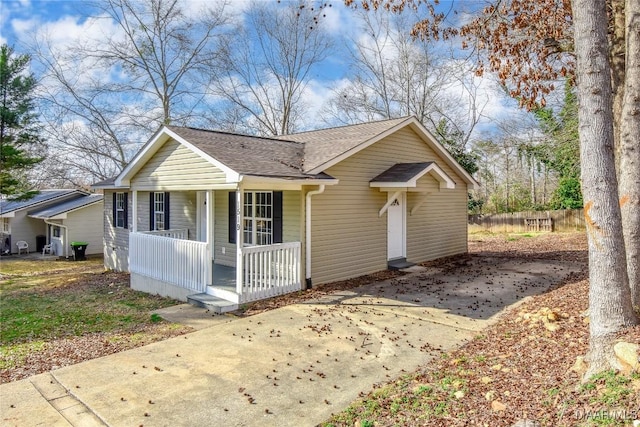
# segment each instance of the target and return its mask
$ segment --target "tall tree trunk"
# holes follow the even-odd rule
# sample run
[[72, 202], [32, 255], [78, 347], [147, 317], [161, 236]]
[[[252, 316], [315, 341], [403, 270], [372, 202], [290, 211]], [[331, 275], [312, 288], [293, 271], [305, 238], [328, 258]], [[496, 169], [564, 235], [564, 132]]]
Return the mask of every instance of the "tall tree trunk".
[[625, 0], [608, 0], [607, 2], [610, 6], [610, 26], [611, 30], [609, 34], [610, 52], [610, 59], [613, 99], [614, 131], [614, 144], [616, 156], [616, 166], [619, 172], [621, 144], [620, 142], [621, 120], [621, 116], [623, 105], [625, 85], [625, 12]]
[[626, 7], [626, 67], [624, 97], [621, 116], [619, 186], [621, 211], [627, 263], [627, 268], [631, 292], [632, 302], [635, 307], [640, 307], [640, 2], [636, 0], [626, 0]]
[[589, 250], [589, 279], [590, 347], [588, 356], [589, 366], [586, 377], [611, 368], [613, 359], [612, 342], [616, 333], [637, 321], [632, 308], [629, 289], [615, 166], [613, 112], [610, 68], [608, 52], [606, 6], [603, 0], [573, 0], [574, 33], [577, 64], [576, 70], [579, 106], [578, 110], [582, 181]]

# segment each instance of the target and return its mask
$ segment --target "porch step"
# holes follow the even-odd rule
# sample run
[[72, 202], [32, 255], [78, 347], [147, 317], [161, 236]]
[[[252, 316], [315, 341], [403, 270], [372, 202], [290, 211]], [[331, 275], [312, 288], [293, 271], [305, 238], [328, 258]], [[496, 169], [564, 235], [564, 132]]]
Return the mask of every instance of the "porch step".
[[388, 261], [388, 269], [391, 270], [398, 270], [408, 268], [413, 266], [416, 264], [407, 261], [406, 258], [400, 258]]
[[220, 314], [238, 310], [240, 305], [205, 293], [200, 293], [187, 296], [187, 302], [192, 305], [210, 310], [215, 313]]

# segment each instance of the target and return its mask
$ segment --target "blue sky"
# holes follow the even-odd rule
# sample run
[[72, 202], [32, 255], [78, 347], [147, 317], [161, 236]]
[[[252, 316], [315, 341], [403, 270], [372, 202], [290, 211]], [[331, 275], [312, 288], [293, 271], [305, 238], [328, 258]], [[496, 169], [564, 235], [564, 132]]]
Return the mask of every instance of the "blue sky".
[[[50, 27], [54, 41], [63, 45], [86, 37], [93, 28], [87, 28], [85, 19], [86, 3], [80, 0], [1, 0], [0, 27], [0, 42], [15, 46], [17, 52], [21, 53], [26, 50], [23, 44], [29, 41], [36, 33]], [[318, 111], [331, 94], [331, 89], [340, 86], [349, 76], [349, 71], [343, 57], [336, 55], [330, 57], [316, 70], [309, 85], [308, 101], [315, 106], [314, 111]], [[493, 118], [516, 113], [513, 102], [495, 93], [495, 84], [489, 78], [479, 81], [485, 112], [488, 117], [480, 126], [480, 130], [491, 130]], [[341, 0], [333, 0], [331, 8], [327, 9], [327, 16], [325, 24], [332, 33], [358, 38], [358, 27], [354, 12], [345, 7]], [[231, 8], [240, 14], [249, 2], [245, 0], [232, 0]], [[475, 0], [466, 0], [457, 2], [456, 7], [472, 7], [481, 3]], [[453, 2], [445, 1], [439, 6], [446, 10], [451, 8]], [[207, 0], [186, 0], [195, 5]], [[322, 123], [309, 123], [309, 127], [322, 127]], [[108, 23], [103, 23], [106, 27], [108, 32]]]

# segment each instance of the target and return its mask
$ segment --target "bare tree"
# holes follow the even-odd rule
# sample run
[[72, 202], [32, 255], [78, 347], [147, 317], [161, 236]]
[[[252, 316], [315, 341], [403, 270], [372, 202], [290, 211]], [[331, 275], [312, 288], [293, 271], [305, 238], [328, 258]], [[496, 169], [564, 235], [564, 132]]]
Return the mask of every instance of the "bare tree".
[[95, 52], [89, 54], [108, 65], [122, 68], [127, 73], [127, 79], [118, 83], [122, 90], [139, 92], [157, 99], [161, 106], [161, 121], [166, 124], [173, 122], [186, 123], [192, 118], [194, 112], [203, 99], [205, 94], [198, 74], [216, 60], [217, 50], [214, 42], [221, 37], [229, 19], [225, 11], [226, 1], [211, 2], [187, 13], [186, 8], [194, 8], [194, 3], [187, 5], [178, 0], [104, 0], [96, 5], [96, 9], [119, 25], [122, 33], [113, 35], [102, 45], [98, 44]]
[[265, 135], [277, 135], [291, 133], [300, 127], [308, 106], [303, 99], [312, 71], [329, 53], [331, 38], [323, 29], [322, 8], [315, 8], [305, 1], [284, 3], [252, 2], [245, 16], [245, 22], [227, 37], [223, 47], [220, 66], [213, 66], [216, 72], [211, 88], [212, 92], [223, 100], [223, 113], [210, 118], [217, 127], [232, 128], [249, 133], [257, 133]]
[[216, 41], [227, 28], [228, 20], [224, 2], [202, 4], [202, 9], [193, 10], [180, 0], [106, 0], [91, 4], [87, 27], [92, 27], [91, 35], [66, 46], [55, 45], [46, 30], [39, 33], [31, 46], [35, 60], [40, 62], [45, 90], [41, 92], [43, 119], [47, 122], [48, 138], [54, 154], [65, 164], [66, 176], [61, 178], [61, 170], [57, 167], [52, 173], [60, 178], [78, 183], [113, 176], [122, 168], [152, 131], [161, 124], [175, 122], [181, 124], [194, 123], [205, 109], [206, 67], [214, 61], [218, 49]]
[[[448, 44], [406, 36], [412, 27], [407, 15], [391, 16], [387, 13], [370, 11], [357, 14], [362, 25], [362, 36], [351, 41], [350, 55], [351, 59], [351, 78], [349, 83], [334, 90], [334, 95], [324, 110], [325, 121], [347, 124], [364, 121], [413, 115], [437, 135], [443, 119], [450, 132], [459, 136], [461, 146], [465, 147], [482, 116], [482, 112], [488, 101], [479, 99], [478, 84], [475, 80], [469, 64], [463, 60], [456, 59]], [[444, 138], [450, 135], [438, 135]]]

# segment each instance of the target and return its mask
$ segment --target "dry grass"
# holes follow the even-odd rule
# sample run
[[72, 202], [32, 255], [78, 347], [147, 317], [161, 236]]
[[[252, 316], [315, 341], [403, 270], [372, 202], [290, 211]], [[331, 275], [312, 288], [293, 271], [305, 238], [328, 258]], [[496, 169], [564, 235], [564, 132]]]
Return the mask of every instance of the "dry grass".
[[168, 325], [149, 313], [153, 310], [175, 304], [176, 301], [130, 290], [128, 274], [104, 271], [101, 258], [84, 262], [3, 260], [0, 269], [0, 380], [4, 382], [11, 381], [59, 367], [82, 361], [167, 338], [191, 330], [185, 327]]

